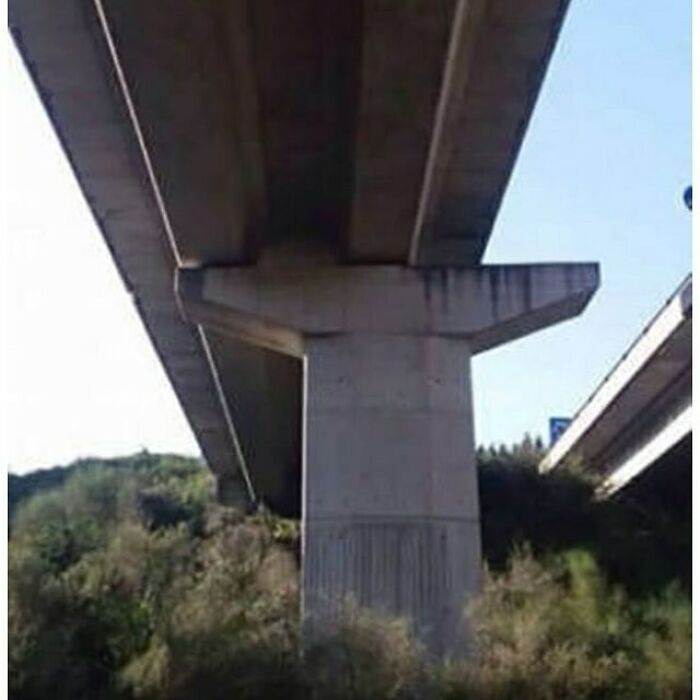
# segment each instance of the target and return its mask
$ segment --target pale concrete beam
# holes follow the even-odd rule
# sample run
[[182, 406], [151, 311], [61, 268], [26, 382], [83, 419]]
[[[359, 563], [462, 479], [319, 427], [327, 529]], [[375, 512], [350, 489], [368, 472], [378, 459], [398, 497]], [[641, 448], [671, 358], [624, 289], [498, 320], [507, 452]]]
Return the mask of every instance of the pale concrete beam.
[[236, 434], [226, 417], [226, 407], [203, 335], [183, 321], [172, 292], [172, 271], [181, 260], [168, 235], [168, 224], [149, 177], [149, 172], [110, 53], [96, 4], [70, 0], [54, 3], [43, 0], [11, 0], [8, 6], [8, 24], [19, 51], [124, 284], [133, 295], [135, 306], [208, 464], [220, 482], [220, 490], [231, 503], [240, 504], [248, 495], [245, 467], [235, 450]]
[[458, 132], [461, 127], [458, 120], [461, 106], [473, 63], [472, 59], [485, 4], [485, 0], [456, 0], [449, 43], [443, 74], [439, 98], [435, 114], [430, 146], [426, 163], [407, 261], [409, 265], [416, 265], [419, 261], [421, 242], [424, 229], [432, 227], [435, 222], [437, 207], [443, 188], [449, 162]]
[[600, 271], [598, 263], [575, 263], [567, 264], [511, 265], [485, 266], [480, 282], [481, 288], [480, 319], [477, 332], [472, 335], [471, 347], [474, 354], [484, 351], [579, 315], [584, 309], [600, 285]]
[[357, 92], [352, 108], [355, 122], [353, 188], [347, 237], [347, 259], [357, 262], [406, 262], [432, 130], [439, 89], [449, 42], [455, 0], [437, 3], [432, 0], [416, 0], [412, 2], [388, 2], [366, 0], [362, 4], [362, 26], [359, 38]]
[[[469, 60], [461, 59], [460, 68], [471, 66], [466, 88], [455, 101], [454, 129], [445, 131], [444, 161], [438, 167], [436, 185], [425, 190], [432, 202], [430, 214], [423, 219], [413, 262], [425, 265], [477, 264], [481, 260], [521, 145], [561, 27], [569, 4], [568, 0], [523, 1], [519, 0], [489, 0], [479, 20], [475, 40], [469, 32], [461, 41], [463, 50], [469, 45]], [[464, 238], [476, 243], [460, 251], [442, 243], [444, 238]], [[467, 2], [471, 12], [478, 11], [479, 2]]]
[[541, 265], [487, 266], [467, 269], [424, 270], [395, 266], [332, 266], [308, 268], [275, 268], [239, 267], [179, 270], [177, 277], [177, 293], [184, 311], [191, 320], [263, 346], [297, 355], [302, 353], [301, 336], [355, 332], [394, 334], [426, 334], [468, 339], [473, 352], [479, 352], [530, 333], [580, 313], [598, 287], [600, 273], [596, 264], [546, 264]]
[[[690, 360], [690, 345], [691, 341], [689, 329], [684, 330], [692, 321], [692, 280], [687, 277], [679, 288], [636, 339], [580, 409], [565, 432], [553, 446], [539, 465], [540, 471], [545, 472], [561, 464], [571, 455], [583, 453], [582, 447], [586, 445], [593, 454], [583, 454], [583, 458], [590, 458], [603, 450], [607, 441], [611, 441], [623, 430], [630, 417], [653, 403], [654, 398], [667, 386], [671, 384]], [[601, 426], [607, 426], [609, 435], [592, 451], [589, 446], [591, 438]], [[621, 404], [621, 411], [614, 411], [617, 404]], [[677, 343], [679, 348], [672, 347]]]
[[191, 323], [213, 331], [236, 340], [297, 357], [303, 357], [303, 342], [299, 331], [283, 321], [268, 319], [257, 314], [252, 310], [247, 310], [247, 305], [241, 297], [241, 304], [234, 307], [215, 298], [211, 298], [204, 293], [204, 284], [209, 271], [202, 269], [191, 269], [183, 268], [176, 271], [175, 294], [183, 318]]
[[109, 35], [115, 64], [119, 66], [143, 135], [143, 146], [148, 152], [181, 257], [186, 264], [239, 263], [251, 258], [262, 234], [266, 195], [251, 26], [248, 2], [223, 3], [210, 0], [182, 0], [176, 3], [146, 3], [130, 0], [99, 0], [105, 31]]
[[257, 502], [276, 514], [286, 517], [299, 517], [301, 508], [301, 462], [303, 363], [298, 359], [230, 338], [207, 328], [206, 335], [216, 364], [219, 369], [223, 392], [229, 399], [230, 412], [255, 492]]
[[671, 450], [684, 438], [692, 433], [692, 404], [688, 396], [688, 403], [677, 413], [660, 426], [657, 432], [652, 435], [642, 444], [635, 445], [635, 449], [617, 464], [613, 468], [601, 486], [599, 492], [601, 496], [608, 497], [614, 494], [625, 486], [660, 458]]

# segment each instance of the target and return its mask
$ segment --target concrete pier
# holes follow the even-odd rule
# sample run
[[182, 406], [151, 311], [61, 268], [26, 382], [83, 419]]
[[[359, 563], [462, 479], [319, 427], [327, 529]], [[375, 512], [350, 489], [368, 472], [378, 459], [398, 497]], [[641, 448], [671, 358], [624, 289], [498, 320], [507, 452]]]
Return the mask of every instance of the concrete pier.
[[348, 334], [307, 339], [305, 464], [303, 514], [304, 532], [303, 611], [309, 617], [331, 618], [339, 601], [351, 596], [359, 605], [410, 618], [429, 647], [438, 654], [459, 645], [461, 613], [466, 597], [477, 589], [480, 563], [478, 496], [474, 457], [468, 342], [433, 336]]
[[303, 478], [302, 495], [303, 553], [302, 607], [307, 631], [327, 627], [348, 600], [385, 613], [407, 617], [432, 654], [445, 655], [465, 647], [464, 605], [478, 587], [481, 563], [478, 496], [471, 397], [470, 357], [474, 354], [577, 314], [598, 286], [598, 267], [589, 264], [479, 267], [436, 272], [395, 266], [330, 266], [310, 268], [294, 266], [180, 270], [176, 286], [183, 311], [190, 320], [216, 332], [300, 358], [304, 362]]

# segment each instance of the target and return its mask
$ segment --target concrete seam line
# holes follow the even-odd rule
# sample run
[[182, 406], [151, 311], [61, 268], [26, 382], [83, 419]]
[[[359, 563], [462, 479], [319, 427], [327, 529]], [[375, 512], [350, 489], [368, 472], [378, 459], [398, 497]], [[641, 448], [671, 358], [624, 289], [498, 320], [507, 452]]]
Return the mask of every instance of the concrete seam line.
[[[139, 120], [109, 25], [102, 0], [92, 0], [94, 4], [121, 91], [132, 123], [132, 127], [138, 143], [151, 186], [171, 250], [175, 258], [177, 268], [183, 267], [183, 262], [177, 244], [169, 217]], [[209, 366], [216, 393], [243, 477], [252, 503], [257, 503], [244, 455], [228, 408], [212, 353], [202, 329], [198, 326], [198, 336]]]
[[434, 125], [429, 148], [415, 221], [410, 243], [408, 262], [409, 266], [415, 266], [418, 260], [419, 247], [423, 225], [429, 205], [430, 198], [435, 195], [434, 189], [435, 185], [437, 162], [445, 131], [450, 98], [455, 86], [455, 67], [460, 41], [463, 35], [463, 25], [470, 21], [468, 15], [476, 0], [458, 0], [453, 16], [447, 54], [439, 96], [433, 121]]
[[131, 121], [132, 125], [144, 162], [166, 233], [178, 267], [182, 267], [182, 261], [173, 232], [169, 217], [154, 170], [150, 156], [121, 63], [116, 48], [105, 11], [101, 0], [93, 0], [116, 74]]
[[237, 460], [245, 482], [249, 497], [253, 505], [257, 505], [257, 498], [252, 483], [246, 461], [230, 412], [221, 384], [218, 370], [209, 345], [201, 325], [196, 327], [207, 358], [215, 388], [224, 417], [225, 422], [232, 440]]

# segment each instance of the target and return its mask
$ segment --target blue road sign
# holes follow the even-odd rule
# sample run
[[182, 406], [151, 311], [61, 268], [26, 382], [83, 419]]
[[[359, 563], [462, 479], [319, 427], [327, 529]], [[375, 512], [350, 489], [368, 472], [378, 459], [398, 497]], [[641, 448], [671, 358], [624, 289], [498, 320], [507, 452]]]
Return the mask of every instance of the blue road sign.
[[556, 417], [552, 417], [549, 419], [550, 437], [550, 447], [555, 444], [555, 443], [568, 427], [571, 422], [571, 418]]

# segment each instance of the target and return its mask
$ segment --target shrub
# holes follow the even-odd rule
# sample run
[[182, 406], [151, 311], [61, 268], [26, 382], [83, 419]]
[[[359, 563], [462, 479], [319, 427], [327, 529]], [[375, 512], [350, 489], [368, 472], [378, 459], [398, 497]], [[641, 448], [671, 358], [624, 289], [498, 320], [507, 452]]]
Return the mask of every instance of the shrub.
[[406, 620], [385, 616], [356, 606], [349, 600], [327, 633], [315, 639], [304, 655], [304, 673], [311, 690], [310, 697], [331, 700], [372, 700], [378, 698], [397, 700], [423, 697], [430, 686], [429, 668], [422, 649], [413, 637]]
[[675, 590], [669, 590], [663, 598], [639, 602], [629, 602], [622, 590], [608, 586], [593, 558], [587, 552], [573, 551], [544, 565], [525, 548], [512, 556], [504, 573], [495, 575], [487, 570], [482, 594], [470, 606], [469, 615], [479, 651], [477, 658], [448, 664], [441, 672], [442, 694], [447, 699], [469, 698], [551, 700], [562, 698], [581, 700], [604, 698], [608, 700], [681, 699], [691, 697], [690, 635], [690, 604]]
[[[610, 560], [595, 555], [621, 545], [630, 522], [617, 505], [591, 503], [589, 486], [566, 475], [545, 482], [534, 472], [492, 462], [484, 492], [486, 569], [483, 592], [466, 610], [479, 654], [438, 664], [429, 661], [404, 620], [395, 620], [348, 605], [333, 626], [301, 652], [298, 601], [298, 524], [261, 513], [252, 517], [215, 504], [211, 479], [196, 463], [142, 454], [129, 468], [85, 466], [66, 479], [62, 487], [37, 494], [17, 509], [9, 549], [9, 675], [12, 700], [184, 700], [199, 696], [212, 700], [275, 698], [286, 700], [442, 699], [499, 700], [682, 700], [690, 697], [691, 620], [689, 595], [677, 584], [644, 595], [621, 586], [620, 576], [609, 578]], [[518, 501], [519, 488], [521, 501], [537, 513], [529, 522], [515, 524], [525, 513]], [[603, 548], [601, 534], [614, 521], [612, 543]], [[500, 499], [514, 508], [498, 515], [493, 509]], [[631, 550], [641, 560], [655, 551], [639, 547]], [[514, 540], [535, 541], [508, 554]], [[497, 531], [496, 515], [507, 524]]]

